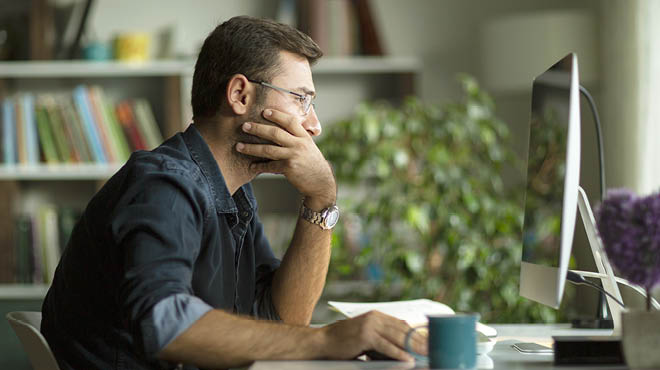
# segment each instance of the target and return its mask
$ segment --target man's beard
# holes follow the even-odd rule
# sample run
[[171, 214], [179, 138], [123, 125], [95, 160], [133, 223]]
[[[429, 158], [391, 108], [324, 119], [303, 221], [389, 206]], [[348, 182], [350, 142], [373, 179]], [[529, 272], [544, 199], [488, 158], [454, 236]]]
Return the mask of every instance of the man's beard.
[[[237, 128], [235, 134], [235, 144], [241, 142], [241, 143], [252, 144], [278, 145], [271, 141], [245, 132], [240, 124]], [[260, 113], [263, 111], [263, 107], [254, 107], [248, 114], [245, 122], [249, 122], [275, 126], [277, 125], [262, 118]], [[271, 161], [270, 159], [248, 155], [235, 151], [239, 158], [247, 160], [248, 164], [255, 163], [262, 163]]]

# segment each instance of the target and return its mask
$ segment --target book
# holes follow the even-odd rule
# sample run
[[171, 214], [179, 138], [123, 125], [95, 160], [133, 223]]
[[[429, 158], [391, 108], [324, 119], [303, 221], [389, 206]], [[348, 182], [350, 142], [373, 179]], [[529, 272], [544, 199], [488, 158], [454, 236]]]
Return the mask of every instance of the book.
[[100, 112], [107, 127], [116, 152], [116, 162], [125, 162], [129, 157], [131, 152], [124, 134], [121, 127], [118, 123], [113, 104], [107, 100], [101, 88], [97, 86], [93, 86], [90, 88], [90, 92], [99, 107]]
[[55, 4], [56, 28], [56, 33], [57, 37], [54, 52], [56, 59], [70, 59], [71, 55], [75, 56], [77, 53], [77, 45], [74, 44], [78, 29], [82, 25], [84, 13], [87, 5], [85, 1], [75, 1], [68, 3], [59, 3]]
[[33, 259], [34, 259], [32, 247], [32, 221], [30, 217], [25, 215], [19, 215], [16, 219], [16, 241], [15, 245], [16, 253], [16, 262], [15, 281], [18, 283], [32, 283], [34, 270]]
[[20, 96], [20, 102], [23, 121], [23, 127], [25, 134], [25, 141], [27, 157], [27, 164], [38, 164], [40, 160], [40, 152], [39, 147], [35, 109], [35, 97], [31, 94], [27, 93]]
[[297, 19], [296, 0], [279, 0], [275, 19], [279, 22], [289, 25], [297, 29]]
[[80, 162], [80, 156], [78, 152], [70, 125], [63, 122], [61, 114], [53, 96], [51, 94], [47, 94], [41, 97], [41, 105], [45, 110], [53, 132], [60, 161], [65, 163], [76, 162]]
[[36, 116], [38, 137], [41, 148], [41, 152], [43, 153], [46, 163], [50, 164], [57, 163], [60, 161], [52, 131], [45, 108], [41, 105], [37, 105], [36, 110]]
[[27, 147], [26, 136], [26, 130], [23, 118], [23, 113], [18, 98], [13, 100], [14, 110], [14, 114], [16, 129], [17, 138], [16, 142], [17, 146], [17, 151], [18, 163], [24, 165], [28, 163]]
[[369, 0], [354, 0], [359, 28], [360, 41], [362, 53], [366, 55], [376, 55], [380, 56], [385, 54], [381, 43], [380, 36], [373, 18], [370, 7]]
[[117, 105], [116, 110], [117, 116], [122, 128], [132, 147], [132, 151], [140, 150], [144, 150], [147, 148], [144, 139], [141, 135], [137, 126], [137, 123], [134, 116], [132, 107], [129, 101], [122, 101]]
[[104, 147], [101, 141], [94, 118], [92, 114], [86, 88], [83, 86], [77, 86], [73, 92], [73, 99], [79, 115], [89, 146], [93, 161], [99, 163], [107, 163], [107, 159]]
[[[5, 134], [4, 125], [4, 116], [3, 112], [4, 110], [4, 106], [5, 105], [0, 102], [0, 145], [4, 145], [4, 138]], [[5, 152], [3, 148], [1, 151], [0, 149], [0, 163], [4, 163], [5, 162], [4, 158], [5, 156]], [[3, 147], [1, 146], [0, 146], [1, 149]]]
[[67, 94], [55, 96], [56, 101], [56, 105], [59, 109], [62, 117], [63, 123], [70, 128], [73, 135], [73, 144], [80, 156], [80, 160], [85, 163], [92, 162], [93, 159], [85, 131], [81, 121], [75, 109], [72, 97]]
[[[427, 299], [418, 299], [402, 301], [365, 303], [347, 302], [329, 301], [328, 304], [335, 310], [350, 318], [355, 317], [373, 310], [376, 310], [407, 322], [412, 327], [423, 325], [428, 323], [427, 315], [440, 315], [444, 314], [451, 315], [455, 314], [454, 310], [445, 304]], [[497, 337], [497, 330], [487, 325], [478, 322], [476, 330], [488, 337]]]
[[86, 89], [91, 115], [92, 113], [93, 120], [96, 125], [97, 131], [105, 153], [106, 153], [108, 161], [114, 163], [118, 161], [117, 146], [115, 139], [111, 134], [108, 123], [106, 122], [105, 117], [102, 113], [102, 108], [101, 103], [99, 100], [98, 93], [92, 92], [93, 86]]
[[3, 215], [0, 218], [0, 283], [13, 283], [15, 279], [15, 270], [16, 266], [15, 261], [15, 250], [14, 246], [15, 240], [15, 231], [13, 218], [14, 206], [14, 201], [18, 194], [18, 186], [16, 181], [2, 181], [0, 184], [0, 215]]
[[329, 37], [327, 50], [323, 51], [330, 56], [345, 56], [354, 54], [355, 46], [352, 38], [353, 18], [352, 12], [354, 11], [352, 4], [347, 0], [328, 0], [326, 5], [329, 20], [328, 25], [328, 31]]
[[30, 251], [32, 271], [31, 281], [36, 284], [42, 284], [44, 281], [44, 272], [42, 242], [42, 234], [38, 214], [29, 214], [30, 222], [32, 226], [30, 229], [31, 235]]
[[327, 0], [300, 0], [307, 3], [304, 7], [301, 3], [301, 13], [300, 15], [306, 23], [306, 28], [303, 32], [307, 33], [317, 44], [324, 53], [328, 50], [330, 34], [329, 36], [328, 13], [328, 7]]
[[49, 284], [52, 282], [60, 257], [58, 218], [56, 208], [51, 205], [42, 205], [38, 211], [40, 239], [40, 245], [42, 253], [43, 269], [43, 281]]
[[3, 149], [3, 164], [15, 164], [17, 160], [16, 157], [16, 140], [17, 140], [15, 128], [16, 128], [14, 116], [14, 106], [13, 101], [9, 98], [5, 98], [2, 103], [2, 129], [3, 133], [2, 137]]
[[149, 103], [146, 99], [138, 99], [134, 101], [133, 106], [136, 118], [141, 135], [145, 140], [145, 144], [147, 145], [147, 149], [153, 149], [162, 143], [163, 139], [159, 130]]

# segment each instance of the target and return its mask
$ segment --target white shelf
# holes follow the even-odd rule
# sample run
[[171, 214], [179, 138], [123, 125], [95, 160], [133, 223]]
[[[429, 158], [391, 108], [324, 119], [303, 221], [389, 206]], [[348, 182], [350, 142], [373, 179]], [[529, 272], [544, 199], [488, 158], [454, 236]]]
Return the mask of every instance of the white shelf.
[[367, 73], [371, 74], [398, 73], [415, 73], [421, 70], [422, 65], [419, 59], [412, 57], [389, 57], [367, 56], [356, 56], [354, 57], [325, 57], [320, 59], [316, 65], [312, 67], [312, 72], [316, 74], [359, 73], [357, 74]]
[[49, 286], [44, 284], [0, 284], [0, 300], [9, 300], [32, 299], [43, 299], [48, 291]]
[[0, 166], [0, 180], [104, 180], [110, 178], [114, 173], [118, 171], [122, 164], [112, 163], [114, 164], [44, 164], [28, 166], [29, 165], [4, 165]]
[[[56, 78], [79, 77], [109, 77], [132, 76], [183, 76], [192, 77], [195, 60], [167, 60], [131, 63], [112, 61], [56, 60], [58, 61], [24, 61], [0, 62], [0, 78]], [[355, 74], [412, 73], [419, 72], [421, 68], [421, 62], [415, 57], [394, 57], [356, 56], [354, 57], [323, 57], [312, 69], [313, 73], [318, 74], [357, 73]]]
[[0, 78], [48, 78], [71, 77], [107, 77], [130, 76], [159, 76], [180, 75], [192, 69], [191, 61], [168, 60], [144, 62], [129, 62], [108, 61], [96, 62], [80, 60], [58, 60], [56, 61], [40, 61], [6, 62], [0, 62]]

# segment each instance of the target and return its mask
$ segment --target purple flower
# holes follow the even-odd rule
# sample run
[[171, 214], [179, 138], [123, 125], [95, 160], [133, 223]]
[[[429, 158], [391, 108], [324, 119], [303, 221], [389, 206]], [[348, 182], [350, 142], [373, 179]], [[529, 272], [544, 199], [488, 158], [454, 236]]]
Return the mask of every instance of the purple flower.
[[638, 197], [630, 191], [622, 189], [608, 191], [608, 195], [596, 213], [597, 225], [599, 233], [610, 261], [620, 274], [632, 282], [644, 287], [648, 291], [660, 282], [660, 192], [652, 194], [646, 197]]

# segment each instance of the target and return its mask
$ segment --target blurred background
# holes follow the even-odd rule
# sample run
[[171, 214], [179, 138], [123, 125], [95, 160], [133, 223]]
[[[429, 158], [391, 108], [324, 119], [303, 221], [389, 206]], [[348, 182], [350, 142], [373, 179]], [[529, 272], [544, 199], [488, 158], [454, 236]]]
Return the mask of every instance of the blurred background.
[[[438, 0], [246, 0], [242, 1], [106, 0], [0, 0], [0, 149], [0, 314], [15, 310], [38, 310], [73, 224], [94, 192], [117, 170], [133, 150], [150, 149], [191, 123], [189, 100], [194, 62], [203, 40], [218, 25], [236, 14], [271, 18], [293, 25], [314, 37], [326, 54], [313, 70], [317, 94], [316, 110], [325, 128], [318, 144], [336, 168], [340, 183], [339, 205], [346, 211], [333, 238], [333, 257], [326, 289], [313, 318], [317, 324], [338, 318], [326, 308], [326, 300], [388, 300], [431, 298], [448, 304], [457, 310], [481, 312], [483, 322], [562, 322], [595, 316], [599, 296], [590, 289], [567, 286], [563, 306], [557, 311], [518, 297], [520, 242], [532, 79], [571, 51], [578, 55], [580, 81], [594, 96], [603, 124], [607, 188], [626, 187], [645, 195], [660, 187], [660, 127], [656, 100], [660, 93], [660, 51], [653, 40], [660, 32], [660, 3], [649, 0]], [[276, 254], [282, 255], [290, 238], [299, 204], [298, 194], [279, 176], [262, 176], [254, 182], [260, 204], [260, 215]], [[582, 103], [582, 185], [595, 207], [600, 200], [595, 132], [589, 108]], [[0, 366], [17, 369], [30, 367], [6, 321], [0, 320]], [[581, 220], [577, 222], [572, 264], [585, 271], [594, 268]]]

